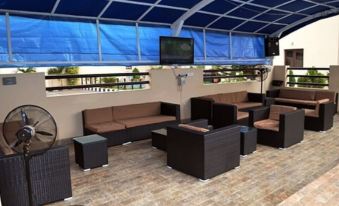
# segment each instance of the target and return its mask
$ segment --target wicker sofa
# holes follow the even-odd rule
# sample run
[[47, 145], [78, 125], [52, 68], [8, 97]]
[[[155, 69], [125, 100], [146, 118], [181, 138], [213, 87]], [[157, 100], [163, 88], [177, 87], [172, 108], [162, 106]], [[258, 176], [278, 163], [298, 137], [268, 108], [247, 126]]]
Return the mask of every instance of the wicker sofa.
[[266, 99], [267, 105], [274, 104], [292, 106], [305, 109], [305, 129], [309, 130], [318, 131], [325, 131], [333, 127], [333, 114], [335, 114], [338, 102], [338, 95], [335, 91], [313, 90], [291, 89], [283, 88], [281, 89], [271, 90], [267, 91]]
[[[34, 204], [35, 205], [43, 205], [68, 198], [72, 197], [71, 179], [70, 172], [70, 164], [68, 147], [63, 147], [57, 147], [53, 148], [41, 155], [33, 156], [30, 162], [30, 170]], [[14, 155], [5, 155], [0, 157], [0, 192], [2, 205], [12, 205], [29, 206], [29, 201], [27, 183], [25, 173], [24, 159], [22, 155], [12, 154]]]
[[238, 92], [228, 93], [224, 93], [199, 97], [191, 98], [191, 119], [199, 119], [203, 118], [208, 119], [210, 124], [211, 124], [216, 128], [227, 126], [235, 123], [247, 125], [248, 121], [248, 110], [258, 107], [263, 106], [263, 102], [266, 96], [261, 94], [255, 93], [250, 93], [246, 91], [240, 91]]
[[286, 148], [298, 143], [302, 141], [304, 137], [304, 120], [305, 114], [304, 110], [294, 107], [278, 105], [272, 105], [269, 107], [265, 107], [254, 110], [249, 111], [250, 116], [249, 118], [250, 126], [257, 128], [258, 130], [257, 143], [265, 145], [280, 148]]
[[127, 105], [84, 110], [83, 113], [83, 127], [85, 135], [94, 134], [99, 134], [107, 138], [108, 142], [108, 146], [112, 146], [122, 144], [127, 142], [145, 139], [150, 137], [152, 130], [163, 128], [170, 125], [178, 123], [180, 120], [180, 106], [175, 104], [160, 102], [154, 102], [150, 103]]
[[203, 128], [197, 128], [193, 129], [192, 126], [187, 127], [177, 126], [172, 126], [167, 128], [167, 165], [172, 168], [193, 176], [203, 180], [209, 179], [232, 169], [240, 165], [240, 127], [235, 125], [214, 130], [208, 131], [208, 123], [207, 119], [204, 123], [200, 122], [198, 126]]

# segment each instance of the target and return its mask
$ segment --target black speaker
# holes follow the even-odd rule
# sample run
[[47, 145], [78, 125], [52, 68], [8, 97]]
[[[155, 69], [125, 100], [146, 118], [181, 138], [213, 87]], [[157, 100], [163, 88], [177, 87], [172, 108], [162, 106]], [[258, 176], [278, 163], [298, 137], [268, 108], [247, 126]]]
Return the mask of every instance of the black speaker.
[[265, 55], [268, 56], [279, 56], [279, 38], [277, 37], [268, 37], [266, 38], [265, 39]]

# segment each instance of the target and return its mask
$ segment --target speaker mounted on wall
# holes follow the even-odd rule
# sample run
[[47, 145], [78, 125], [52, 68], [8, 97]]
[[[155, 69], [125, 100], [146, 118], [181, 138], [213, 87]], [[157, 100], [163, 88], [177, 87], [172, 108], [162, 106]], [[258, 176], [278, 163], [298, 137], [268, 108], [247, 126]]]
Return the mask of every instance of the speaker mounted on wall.
[[267, 57], [272, 56], [279, 56], [279, 38], [277, 37], [266, 37], [265, 40], [265, 54]]

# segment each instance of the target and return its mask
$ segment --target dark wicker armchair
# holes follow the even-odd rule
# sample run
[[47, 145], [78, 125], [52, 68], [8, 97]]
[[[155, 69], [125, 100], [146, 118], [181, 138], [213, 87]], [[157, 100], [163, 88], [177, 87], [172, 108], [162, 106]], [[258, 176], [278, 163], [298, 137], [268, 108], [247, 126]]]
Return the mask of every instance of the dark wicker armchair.
[[[70, 175], [70, 167], [68, 147], [56, 147], [39, 156], [33, 156], [30, 162], [30, 171], [32, 184], [33, 198], [36, 205], [41, 205], [57, 201], [63, 200], [72, 196], [71, 180]], [[7, 206], [17, 205], [24, 206], [28, 206], [29, 202], [27, 184], [25, 173], [24, 159], [22, 155], [11, 155], [0, 157], [0, 192], [2, 205]]]
[[304, 136], [304, 124], [305, 114], [304, 110], [301, 110], [294, 107], [275, 105], [271, 105], [270, 107], [266, 107], [250, 111], [249, 121], [250, 125], [256, 127], [258, 131], [257, 143], [265, 145], [280, 148], [286, 148], [298, 143], [302, 141]]
[[[203, 180], [209, 179], [232, 169], [240, 165], [240, 126], [232, 126], [218, 129], [206, 132], [196, 131], [178, 126], [172, 126], [168, 127], [167, 150], [167, 165], [172, 168], [193, 176]], [[204, 127], [207, 128], [207, 122], [206, 120]]]

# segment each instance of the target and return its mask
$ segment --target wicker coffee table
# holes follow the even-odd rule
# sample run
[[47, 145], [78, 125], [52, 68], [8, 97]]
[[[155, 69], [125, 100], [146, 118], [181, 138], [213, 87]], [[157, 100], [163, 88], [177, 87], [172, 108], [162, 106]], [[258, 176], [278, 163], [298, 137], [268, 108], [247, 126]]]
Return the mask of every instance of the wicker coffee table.
[[241, 135], [241, 155], [247, 155], [253, 153], [255, 150], [256, 152], [257, 138], [257, 129], [252, 127], [242, 126], [240, 131]]
[[108, 166], [107, 140], [107, 139], [99, 135], [95, 134], [91, 135], [79, 137], [73, 139], [74, 144], [75, 158], [76, 163], [82, 168], [85, 170], [83, 171], [88, 171], [92, 168], [100, 167], [103, 166], [103, 167]]

